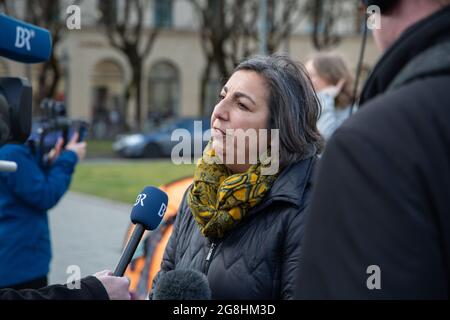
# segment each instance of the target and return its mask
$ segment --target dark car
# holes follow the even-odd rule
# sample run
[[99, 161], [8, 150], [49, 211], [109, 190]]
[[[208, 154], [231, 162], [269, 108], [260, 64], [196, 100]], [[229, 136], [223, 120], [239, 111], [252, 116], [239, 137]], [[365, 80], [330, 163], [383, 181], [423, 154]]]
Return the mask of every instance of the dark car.
[[[185, 117], [168, 121], [156, 130], [149, 133], [139, 133], [119, 136], [113, 144], [113, 151], [123, 157], [130, 157], [135, 158], [140, 157], [149, 158], [170, 157], [174, 147], [181, 143], [185, 145], [190, 142], [190, 147], [191, 155], [196, 157], [201, 155], [201, 152], [209, 141], [210, 135], [210, 118], [205, 118]], [[188, 141], [181, 141], [184, 139], [188, 139]], [[188, 150], [182, 150], [182, 153]]]

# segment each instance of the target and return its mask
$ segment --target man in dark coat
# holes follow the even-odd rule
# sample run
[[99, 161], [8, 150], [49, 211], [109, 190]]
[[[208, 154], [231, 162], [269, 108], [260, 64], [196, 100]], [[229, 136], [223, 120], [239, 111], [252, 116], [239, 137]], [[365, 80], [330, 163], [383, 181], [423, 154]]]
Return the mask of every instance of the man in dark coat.
[[450, 277], [450, 61], [450, 1], [434, 0], [393, 0], [390, 10], [381, 12], [381, 29], [373, 32], [377, 46], [385, 52], [366, 83], [361, 96], [361, 109], [338, 130], [329, 142], [320, 163], [310, 208], [306, 221], [301, 266], [297, 283], [297, 298], [334, 299], [449, 298]]

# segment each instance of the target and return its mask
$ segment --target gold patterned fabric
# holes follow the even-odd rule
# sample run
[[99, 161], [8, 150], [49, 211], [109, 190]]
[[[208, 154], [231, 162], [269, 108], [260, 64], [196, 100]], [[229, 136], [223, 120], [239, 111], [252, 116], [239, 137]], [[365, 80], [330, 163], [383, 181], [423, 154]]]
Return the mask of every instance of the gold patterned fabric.
[[260, 162], [251, 166], [246, 172], [232, 175], [225, 165], [212, 161], [216, 156], [210, 142], [206, 148], [202, 157], [198, 162], [195, 172], [193, 186], [188, 194], [187, 201], [193, 215], [200, 228], [203, 235], [207, 237], [222, 238], [224, 234], [235, 226], [243, 219], [250, 209], [259, 203], [264, 197], [270, 189], [276, 179], [276, 175], [261, 175], [261, 170], [262, 166]]

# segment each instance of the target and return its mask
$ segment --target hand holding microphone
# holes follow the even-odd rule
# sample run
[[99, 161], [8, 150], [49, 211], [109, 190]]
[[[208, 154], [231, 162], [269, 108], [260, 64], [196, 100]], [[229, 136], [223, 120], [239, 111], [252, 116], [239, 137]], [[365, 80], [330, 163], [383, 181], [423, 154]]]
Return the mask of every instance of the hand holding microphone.
[[95, 277], [101, 282], [105, 289], [108, 295], [110, 300], [131, 300], [131, 295], [129, 291], [129, 287], [130, 283], [129, 279], [125, 277], [115, 277], [110, 270], [103, 270], [105, 271], [98, 272], [93, 275]]

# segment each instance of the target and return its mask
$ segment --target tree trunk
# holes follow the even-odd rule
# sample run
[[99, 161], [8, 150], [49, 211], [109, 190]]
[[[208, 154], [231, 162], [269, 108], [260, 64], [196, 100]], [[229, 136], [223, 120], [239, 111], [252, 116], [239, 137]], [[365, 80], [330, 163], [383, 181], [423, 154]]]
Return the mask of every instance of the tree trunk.
[[205, 106], [206, 101], [207, 91], [208, 81], [210, 78], [210, 74], [212, 63], [211, 59], [209, 58], [208, 58], [204, 69], [202, 73], [201, 82], [201, 86], [200, 103], [201, 109], [200, 109], [202, 117], [204, 115], [205, 115], [207, 108], [206, 104]]
[[39, 73], [38, 80], [37, 88], [36, 89], [36, 94], [33, 95], [34, 104], [33, 113], [35, 115], [41, 115], [42, 113], [42, 109], [41, 111], [40, 105], [45, 96], [45, 81], [47, 77], [49, 67], [48, 62], [46, 62], [41, 65], [41, 69]]
[[131, 82], [127, 84], [125, 88], [123, 106], [123, 123], [125, 127], [124, 129], [127, 131], [130, 129], [130, 126], [128, 122], [128, 111], [130, 110], [129, 106], [130, 100], [130, 98], [132, 94], [132, 87]]
[[59, 64], [54, 54], [53, 53], [49, 62], [50, 64], [50, 68], [53, 74], [53, 75], [50, 80], [50, 82], [46, 89], [46, 96], [50, 98], [52, 98], [55, 96], [58, 84], [61, 77], [61, 74]]
[[[214, 62], [220, 75], [223, 79], [228, 79], [232, 70], [229, 70], [229, 66], [227, 64], [227, 58], [228, 58], [224, 48], [224, 43], [222, 43], [220, 47], [215, 49], [214, 52]], [[234, 69], [235, 66], [232, 66], [231, 69]]]
[[141, 97], [142, 93], [142, 62], [140, 62], [134, 61], [132, 65], [133, 65], [132, 72], [132, 87], [135, 91], [135, 101], [136, 105], [135, 114], [135, 126], [136, 130], [140, 131], [141, 130], [142, 120], [142, 101]]

